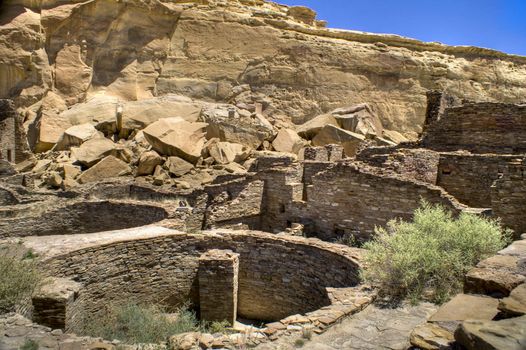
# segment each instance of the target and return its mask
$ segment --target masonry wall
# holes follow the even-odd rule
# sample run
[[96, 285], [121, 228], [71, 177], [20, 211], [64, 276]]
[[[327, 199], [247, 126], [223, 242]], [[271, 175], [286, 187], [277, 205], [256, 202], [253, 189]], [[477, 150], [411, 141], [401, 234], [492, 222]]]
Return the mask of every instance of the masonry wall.
[[69, 277], [84, 285], [78, 296], [83, 303], [86, 315], [95, 315], [111, 301], [163, 302], [175, 306], [190, 300], [197, 306], [199, 293], [197, 277], [200, 254], [210, 249], [228, 249], [240, 255], [238, 305], [238, 315], [245, 318], [263, 320], [277, 320], [293, 314], [308, 312], [330, 304], [325, 287], [349, 287], [358, 284], [358, 265], [353, 256], [355, 250], [341, 246], [294, 237], [278, 237], [271, 234], [233, 231], [225, 232], [218, 231], [206, 234], [181, 234], [109, 244], [80, 250], [46, 261], [50, 273], [60, 277]]
[[500, 218], [503, 225], [514, 230], [515, 238], [519, 238], [521, 234], [526, 233], [526, 159], [520, 160], [513, 160], [508, 163], [501, 176], [495, 181], [494, 185], [491, 189], [491, 194], [492, 206], [494, 214]]
[[461, 106], [446, 109], [439, 119], [429, 125], [423, 136], [422, 143], [425, 148], [443, 151], [468, 150], [477, 153], [490, 153], [513, 154], [526, 152], [526, 105], [521, 105], [497, 103], [468, 103]]
[[437, 185], [443, 188], [461, 202], [471, 207], [484, 208], [489, 208], [492, 206], [491, 195], [491, 187], [493, 183], [505, 169], [508, 162], [517, 156], [495, 155], [476, 155], [461, 153], [452, 154], [441, 154], [438, 169]]
[[163, 220], [168, 217], [168, 212], [162, 207], [140, 203], [105, 201], [79, 202], [56, 207], [46, 208], [51, 203], [39, 204], [33, 207], [29, 215], [18, 216], [2, 219], [0, 223], [0, 238], [65, 234], [88, 233], [128, 228], [146, 225]]
[[16, 154], [16, 131], [15, 129], [16, 115], [12, 101], [4, 99], [0, 99], [0, 158], [11, 162], [15, 162]]
[[410, 179], [421, 181], [431, 184], [436, 185], [439, 159], [439, 153], [435, 151], [422, 148], [410, 147], [406, 148], [399, 146], [394, 147], [373, 147], [366, 149], [357, 155], [357, 160], [361, 161], [369, 165], [377, 167], [394, 172]]
[[384, 226], [390, 220], [395, 218], [410, 219], [415, 209], [419, 207], [422, 198], [432, 203], [439, 203], [456, 213], [465, 208], [440, 188], [425, 183], [403, 178], [395, 175], [376, 174], [373, 168], [368, 168], [361, 164], [352, 163], [348, 164], [337, 164], [313, 177], [311, 185], [307, 187], [306, 201], [293, 203], [289, 213], [293, 222], [306, 223], [313, 227], [311, 233], [323, 239], [329, 240], [337, 238], [345, 234], [351, 234], [360, 240], [368, 240], [374, 232], [375, 226]]

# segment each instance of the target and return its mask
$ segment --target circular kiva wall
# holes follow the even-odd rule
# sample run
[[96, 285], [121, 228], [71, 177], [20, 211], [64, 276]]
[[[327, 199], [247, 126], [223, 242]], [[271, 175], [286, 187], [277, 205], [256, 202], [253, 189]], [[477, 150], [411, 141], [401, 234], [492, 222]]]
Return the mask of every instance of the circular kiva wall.
[[8, 218], [0, 222], [0, 238], [7, 237], [39, 236], [89, 233], [124, 229], [146, 225], [160, 221], [168, 217], [168, 213], [164, 208], [153, 205], [142, 204], [131, 202], [98, 201], [78, 202], [62, 206], [56, 206], [46, 211], [46, 207], [50, 205], [48, 202], [38, 203], [27, 209], [28, 213], [24, 215], [17, 215], [12, 218]]
[[331, 304], [325, 287], [339, 288], [355, 286], [359, 282], [357, 261], [353, 255], [354, 249], [315, 240], [293, 237], [280, 237], [266, 233], [247, 231], [218, 231], [214, 233], [190, 234], [178, 233], [150, 238], [119, 242], [82, 249], [46, 261], [55, 277], [69, 277], [83, 285], [79, 297], [84, 314], [92, 314], [104, 309], [109, 301], [133, 300], [137, 302], [165, 302], [172, 307], [191, 301], [198, 308], [199, 296], [197, 274], [200, 254], [212, 249], [229, 249], [239, 254], [238, 317], [268, 321], [277, 320], [293, 314], [302, 314]]

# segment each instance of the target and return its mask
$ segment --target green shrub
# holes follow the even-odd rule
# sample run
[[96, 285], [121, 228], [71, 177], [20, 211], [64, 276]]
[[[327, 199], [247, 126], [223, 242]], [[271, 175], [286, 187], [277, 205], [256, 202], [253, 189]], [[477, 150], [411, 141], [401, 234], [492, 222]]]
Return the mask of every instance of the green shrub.
[[24, 255], [23, 259], [18, 254], [13, 252], [10, 246], [2, 246], [0, 249], [0, 314], [12, 311], [17, 304], [30, 297], [40, 278], [39, 273], [36, 266], [36, 262], [32, 259], [34, 255]]
[[199, 330], [200, 326], [196, 316], [193, 312], [184, 307], [180, 309], [174, 314], [166, 314], [164, 308], [154, 305], [146, 306], [138, 305], [134, 303], [128, 303], [123, 305], [113, 304], [108, 306], [105, 314], [101, 314], [95, 315], [87, 319], [84, 326], [84, 334], [94, 337], [100, 337], [109, 340], [117, 339], [130, 344], [138, 344], [157, 343], [166, 341], [169, 336], [187, 332]]
[[39, 344], [35, 341], [31, 339], [26, 339], [26, 340], [24, 343], [20, 348], [20, 350], [38, 350], [39, 348]]
[[363, 246], [368, 250], [364, 261], [367, 267], [362, 274], [365, 280], [379, 287], [382, 294], [395, 298], [409, 297], [413, 302], [422, 299], [425, 293], [433, 301], [439, 303], [446, 301], [450, 295], [460, 290], [466, 272], [479, 261], [494, 254], [505, 246], [509, 239], [510, 232], [502, 230], [498, 221], [489, 219], [466, 213], [462, 213], [456, 218], [442, 207], [423, 202], [421, 207], [415, 211], [413, 222], [394, 220], [388, 223], [387, 229], [377, 228], [375, 238]]

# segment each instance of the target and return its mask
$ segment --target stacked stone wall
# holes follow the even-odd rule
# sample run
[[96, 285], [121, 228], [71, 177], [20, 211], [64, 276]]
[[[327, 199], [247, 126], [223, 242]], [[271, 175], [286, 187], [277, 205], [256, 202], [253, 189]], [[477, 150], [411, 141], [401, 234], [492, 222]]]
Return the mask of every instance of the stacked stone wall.
[[312, 234], [328, 240], [337, 238], [345, 234], [353, 234], [360, 240], [366, 240], [370, 238], [376, 226], [384, 226], [390, 220], [396, 218], [411, 219], [414, 210], [418, 208], [422, 199], [432, 203], [441, 204], [456, 213], [466, 208], [440, 188], [435, 186], [394, 175], [376, 174], [374, 169], [358, 163], [339, 163], [312, 178], [312, 185], [307, 187], [307, 201], [294, 203], [291, 207], [290, 214], [295, 222], [307, 222], [314, 225]]
[[429, 125], [423, 136], [422, 143], [425, 148], [443, 151], [467, 150], [476, 153], [492, 153], [509, 154], [526, 153], [526, 105], [521, 105], [497, 103], [467, 103], [461, 106], [446, 109], [439, 119]]
[[522, 234], [526, 232], [526, 159], [510, 161], [504, 169], [503, 173], [495, 182], [491, 189], [491, 194], [492, 206], [494, 214], [500, 218], [503, 225], [512, 229], [515, 233], [516, 239]]
[[59, 277], [71, 278], [84, 286], [79, 295], [86, 315], [95, 315], [103, 309], [105, 305], [113, 301], [164, 302], [172, 307], [190, 300], [198, 306], [199, 288], [197, 278], [199, 259], [202, 253], [210, 249], [228, 249], [240, 255], [238, 304], [238, 313], [240, 317], [263, 320], [277, 320], [289, 315], [311, 311], [330, 304], [326, 287], [349, 287], [358, 284], [358, 264], [353, 255], [356, 250], [313, 240], [291, 237], [278, 237], [266, 233], [222, 232], [202, 234], [180, 234], [115, 243], [83, 249], [50, 259], [46, 263], [50, 273]]
[[0, 158], [15, 163], [16, 145], [16, 115], [12, 101], [4, 99], [0, 99]]
[[0, 223], [0, 238], [13, 237], [36, 236], [87, 233], [114, 230], [135, 227], [149, 224], [160, 221], [168, 217], [168, 212], [162, 207], [141, 203], [104, 201], [95, 202], [78, 202], [61, 206], [46, 208], [49, 203], [41, 203], [32, 208], [30, 215], [26, 215], [3, 219]]
[[483, 208], [489, 208], [492, 206], [491, 195], [491, 187], [493, 183], [506, 168], [508, 162], [517, 156], [497, 155], [476, 155], [460, 153], [447, 154], [443, 153], [440, 157], [438, 168], [438, 172], [437, 185], [443, 188], [461, 202], [472, 207]]

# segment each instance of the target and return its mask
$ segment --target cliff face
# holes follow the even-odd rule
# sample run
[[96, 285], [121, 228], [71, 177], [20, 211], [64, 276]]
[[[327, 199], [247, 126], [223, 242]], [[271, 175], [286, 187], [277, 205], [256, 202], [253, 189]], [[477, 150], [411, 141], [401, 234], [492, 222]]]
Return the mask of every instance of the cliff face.
[[526, 102], [526, 58], [484, 49], [465, 47], [450, 47], [434, 43], [424, 43], [402, 37], [325, 29], [323, 22], [314, 20], [315, 13], [304, 8], [291, 8], [257, 0], [119, 0], [10, 0], [4, 1], [0, 18], [0, 98], [15, 98], [18, 108], [27, 110], [28, 120], [38, 113], [46, 115], [46, 108], [58, 112], [100, 93], [117, 97], [124, 101], [137, 100], [175, 93], [202, 100], [238, 104], [262, 103], [266, 117], [276, 125], [298, 124], [335, 108], [367, 102], [380, 117], [385, 127], [413, 135], [421, 130], [425, 113], [426, 90], [440, 89], [460, 98], [504, 102]]

